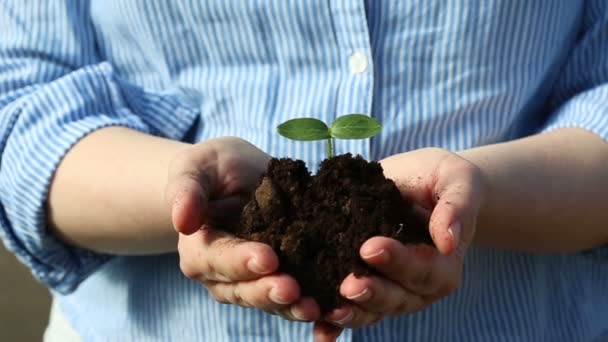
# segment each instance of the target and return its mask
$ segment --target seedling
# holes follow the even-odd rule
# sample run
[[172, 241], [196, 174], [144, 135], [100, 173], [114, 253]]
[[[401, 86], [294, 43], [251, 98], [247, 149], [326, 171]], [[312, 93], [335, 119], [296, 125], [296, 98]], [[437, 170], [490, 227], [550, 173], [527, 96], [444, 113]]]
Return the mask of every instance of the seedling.
[[289, 139], [301, 141], [308, 141], [327, 140], [328, 144], [328, 157], [332, 158], [334, 153], [333, 146], [333, 139], [362, 139], [369, 138], [380, 132], [381, 126], [379, 122], [372, 117], [362, 114], [348, 114], [339, 117], [332, 122], [328, 127], [323, 121], [313, 118], [298, 118], [289, 120], [281, 124], [277, 128], [279, 134]]

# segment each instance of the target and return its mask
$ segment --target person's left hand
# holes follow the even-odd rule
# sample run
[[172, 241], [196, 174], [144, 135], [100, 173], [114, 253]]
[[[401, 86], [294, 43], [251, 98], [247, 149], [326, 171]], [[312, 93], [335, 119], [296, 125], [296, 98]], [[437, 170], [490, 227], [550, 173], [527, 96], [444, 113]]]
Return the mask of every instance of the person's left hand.
[[429, 229], [436, 248], [426, 245], [404, 245], [398, 241], [387, 237], [374, 237], [366, 241], [359, 250], [363, 260], [378, 271], [383, 276], [367, 276], [358, 278], [351, 274], [341, 283], [340, 292], [350, 303], [336, 309], [328, 314], [323, 322], [315, 322], [316, 341], [332, 340], [341, 332], [341, 327], [354, 328], [364, 327], [379, 321], [386, 317], [412, 313], [423, 309], [440, 299], [454, 292], [460, 285], [465, 253], [474, 236], [477, 216], [484, 197], [486, 182], [478, 167], [454, 153], [439, 148], [427, 148], [388, 157], [380, 162], [386, 176], [394, 181], [406, 199], [430, 214]]

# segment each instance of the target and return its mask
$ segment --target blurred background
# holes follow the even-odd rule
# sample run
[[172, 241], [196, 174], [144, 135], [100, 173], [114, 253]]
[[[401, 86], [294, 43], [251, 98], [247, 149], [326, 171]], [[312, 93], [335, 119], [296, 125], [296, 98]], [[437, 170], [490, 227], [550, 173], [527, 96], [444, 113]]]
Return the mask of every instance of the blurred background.
[[5, 249], [0, 241], [0, 341], [41, 341], [43, 333], [47, 323], [51, 300], [48, 290], [34, 279], [29, 270], [16, 260], [14, 256]]

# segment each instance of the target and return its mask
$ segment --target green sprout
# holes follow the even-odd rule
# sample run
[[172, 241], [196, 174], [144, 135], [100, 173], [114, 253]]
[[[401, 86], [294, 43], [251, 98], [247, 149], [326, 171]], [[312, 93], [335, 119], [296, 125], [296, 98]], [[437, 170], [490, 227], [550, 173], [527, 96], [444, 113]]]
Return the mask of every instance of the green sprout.
[[339, 117], [328, 126], [323, 121], [313, 118], [298, 118], [289, 120], [281, 124], [277, 128], [279, 134], [289, 139], [301, 141], [308, 141], [327, 140], [328, 144], [328, 154], [329, 158], [333, 157], [333, 139], [362, 139], [369, 138], [380, 132], [381, 126], [379, 122], [372, 117], [362, 114], [348, 114]]

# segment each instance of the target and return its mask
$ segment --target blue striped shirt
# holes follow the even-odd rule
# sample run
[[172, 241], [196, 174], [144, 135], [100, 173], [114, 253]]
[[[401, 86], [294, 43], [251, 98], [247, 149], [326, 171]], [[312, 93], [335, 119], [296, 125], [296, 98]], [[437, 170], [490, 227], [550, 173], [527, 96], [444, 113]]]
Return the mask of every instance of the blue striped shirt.
[[[500, 0], [310, 0], [306, 1], [266, 0], [138, 0], [40, 1], [0, 0], [0, 233], [4, 243], [52, 290], [72, 326], [86, 341], [138, 341], [304, 341], [311, 340], [311, 324], [289, 322], [263, 312], [215, 303], [202, 286], [181, 276], [176, 254], [141, 257], [108, 256], [67, 247], [46, 231], [44, 205], [53, 171], [69, 148], [90, 131], [117, 124], [159, 136], [193, 142], [226, 135], [241, 136], [274, 156], [291, 156], [316, 166], [326, 153], [323, 143], [294, 143], [274, 134], [277, 124], [293, 117], [314, 116], [327, 122], [344, 113], [370, 113], [385, 126], [381, 134], [370, 140], [337, 141], [336, 152], [353, 152], [372, 159], [431, 145], [458, 150], [565, 127], [581, 127], [608, 139], [608, 1]], [[363, 329], [345, 331], [341, 341], [586, 341], [608, 337], [608, 252], [601, 248], [580, 253], [549, 255], [508, 252], [472, 247], [466, 259], [462, 287], [453, 295], [419, 313], [393, 318]]]

